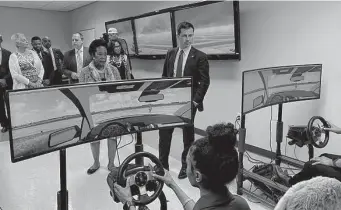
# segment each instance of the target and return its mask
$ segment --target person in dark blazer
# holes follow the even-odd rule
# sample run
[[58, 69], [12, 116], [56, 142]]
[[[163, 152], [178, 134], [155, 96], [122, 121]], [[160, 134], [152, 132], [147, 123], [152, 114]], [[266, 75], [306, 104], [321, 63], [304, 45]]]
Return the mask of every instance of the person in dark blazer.
[[51, 56], [53, 68], [53, 73], [54, 71], [53, 77], [51, 83], [53, 85], [61, 85], [62, 83], [62, 68], [64, 57], [64, 56], [60, 49], [54, 48], [51, 47], [51, 42], [50, 38], [46, 36], [42, 40], [42, 44], [44, 47], [44, 51], [48, 53]]
[[83, 36], [80, 32], [73, 34], [72, 39], [72, 44], [74, 48], [73, 50], [67, 51], [64, 55], [63, 65], [62, 70], [63, 74], [69, 77], [71, 83], [78, 83], [78, 81], [79, 75], [83, 67], [85, 67], [89, 65], [92, 60], [92, 58], [89, 53], [89, 49], [88, 48], [83, 46]]
[[31, 38], [31, 44], [33, 48], [32, 50], [34, 50], [38, 55], [42, 63], [44, 68], [44, 72], [43, 81], [44, 86], [48, 86], [51, 85], [54, 75], [52, 58], [50, 54], [44, 51], [42, 45], [42, 41], [40, 37], [36, 36], [35, 36]]
[[[210, 84], [209, 67], [208, 59], [206, 54], [197, 49], [192, 46], [194, 31], [194, 26], [188, 22], [181, 22], [177, 28], [177, 35], [179, 46], [168, 51], [165, 60], [163, 70], [162, 77], [182, 77], [191, 76], [193, 85], [193, 102], [192, 115], [193, 123], [197, 110], [200, 112], [204, 110], [203, 101]], [[170, 151], [172, 136], [174, 128], [159, 129], [159, 158], [165, 169], [169, 170], [169, 165], [168, 160]], [[186, 172], [186, 158], [189, 148], [194, 140], [194, 126], [183, 128], [183, 137], [184, 149], [182, 155], [182, 166], [178, 178], [183, 179], [187, 177]]]
[[13, 85], [13, 83], [11, 75], [9, 69], [9, 58], [11, 54], [11, 52], [1, 47], [2, 42], [3, 40], [1, 34], [0, 37], [0, 123], [2, 128], [1, 131], [2, 133], [6, 132], [9, 128], [9, 122], [8, 118], [6, 114], [5, 103], [5, 96], [6, 90], [11, 90]]

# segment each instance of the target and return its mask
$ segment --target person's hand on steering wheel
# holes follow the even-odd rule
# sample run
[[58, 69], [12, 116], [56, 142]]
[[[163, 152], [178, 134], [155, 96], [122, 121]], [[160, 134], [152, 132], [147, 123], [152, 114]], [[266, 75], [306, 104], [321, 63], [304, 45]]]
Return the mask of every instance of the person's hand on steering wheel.
[[311, 164], [313, 165], [315, 165], [319, 164], [329, 166], [333, 166], [333, 160], [329, 158], [323, 156], [321, 157], [316, 157], [311, 159], [311, 161], [315, 161]]
[[125, 205], [126, 204], [129, 206], [127, 207], [134, 206], [133, 200], [131, 192], [130, 186], [126, 186], [125, 188], [122, 187], [116, 183], [114, 183], [114, 192], [121, 203]]
[[340, 128], [333, 124], [329, 122], [327, 123], [331, 126], [329, 127], [323, 127], [322, 129], [325, 131], [329, 131], [337, 134], [341, 134], [341, 128]]
[[174, 186], [176, 184], [169, 172], [168, 170], [163, 170], [165, 171], [165, 175], [163, 176], [158, 175], [155, 173], [153, 173], [153, 177], [158, 180], [163, 181], [168, 187], [172, 188], [172, 186]]

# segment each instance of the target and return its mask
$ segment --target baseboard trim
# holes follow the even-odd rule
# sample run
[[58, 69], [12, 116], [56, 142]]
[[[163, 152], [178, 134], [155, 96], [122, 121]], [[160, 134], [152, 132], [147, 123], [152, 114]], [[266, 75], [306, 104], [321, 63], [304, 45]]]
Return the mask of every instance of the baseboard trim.
[[[266, 157], [270, 159], [274, 159], [276, 157], [276, 153], [271, 151], [266, 150], [252, 145], [246, 144], [245, 145], [245, 150], [249, 151], [250, 152], [261, 156]], [[202, 136], [206, 136], [206, 131], [203, 130], [199, 128], [194, 128], [195, 134]], [[238, 141], [237, 144], [238, 146]]]

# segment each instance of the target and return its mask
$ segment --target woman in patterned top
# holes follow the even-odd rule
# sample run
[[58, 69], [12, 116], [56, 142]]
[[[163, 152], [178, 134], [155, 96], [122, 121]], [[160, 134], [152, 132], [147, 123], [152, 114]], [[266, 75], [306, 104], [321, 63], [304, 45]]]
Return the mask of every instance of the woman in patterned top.
[[[108, 81], [121, 80], [119, 72], [116, 67], [113, 66], [107, 62], [107, 51], [106, 42], [101, 39], [96, 39], [90, 44], [89, 49], [89, 53], [93, 59], [90, 64], [82, 69], [80, 73], [79, 80], [80, 83], [98, 82], [103, 81]], [[91, 148], [94, 160], [94, 164], [87, 170], [88, 175], [92, 174], [98, 170], [100, 166], [99, 158], [100, 152], [100, 141], [91, 143]], [[115, 156], [117, 147], [117, 138], [115, 137], [113, 138], [108, 138], [108, 155], [109, 161], [108, 166], [108, 170], [115, 168], [114, 163]]]
[[44, 69], [41, 61], [37, 53], [29, 49], [28, 50], [29, 45], [27, 40], [23, 33], [15, 33], [11, 38], [15, 43], [17, 51], [11, 54], [9, 60], [9, 67], [11, 75], [13, 79], [13, 89], [19, 89], [34, 88], [43, 87], [42, 80], [43, 82]]
[[126, 54], [119, 41], [113, 41], [112, 46], [113, 44], [113, 51], [111, 52], [109, 52], [108, 59], [110, 64], [114, 66], [119, 70], [121, 78], [125, 80], [127, 80], [134, 79], [130, 68], [128, 58]]

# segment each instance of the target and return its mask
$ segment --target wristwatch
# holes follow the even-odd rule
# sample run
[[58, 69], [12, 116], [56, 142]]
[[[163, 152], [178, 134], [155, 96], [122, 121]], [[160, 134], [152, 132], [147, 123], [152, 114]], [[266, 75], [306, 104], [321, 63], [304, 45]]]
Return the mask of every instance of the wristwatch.
[[133, 202], [132, 201], [129, 201], [125, 202], [125, 203], [123, 207], [124, 210], [129, 210], [132, 205], [133, 207]]

